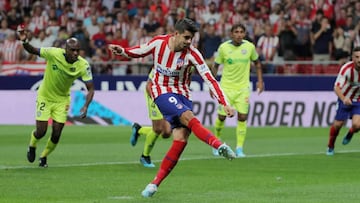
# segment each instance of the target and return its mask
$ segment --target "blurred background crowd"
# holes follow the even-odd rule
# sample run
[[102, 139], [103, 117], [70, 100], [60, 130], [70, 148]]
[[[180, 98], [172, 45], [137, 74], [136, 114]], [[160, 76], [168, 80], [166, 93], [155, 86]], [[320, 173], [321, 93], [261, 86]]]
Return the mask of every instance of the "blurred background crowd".
[[[116, 44], [126, 47], [137, 45], [149, 41], [153, 36], [173, 32], [175, 22], [179, 19], [186, 17], [195, 21], [201, 29], [194, 38], [192, 43], [202, 52], [207, 63], [212, 64], [218, 46], [224, 41], [229, 39], [229, 32], [232, 25], [236, 23], [241, 23], [245, 25], [248, 33], [246, 38], [255, 44], [263, 62], [265, 73], [278, 73], [282, 72], [275, 65], [290, 61], [312, 61], [316, 63], [324, 63], [335, 60], [339, 65], [349, 59], [352, 47], [360, 45], [360, 0], [115, 0], [45, 0], [41, 1], [25, 0], [0, 0], [1, 19], [0, 34], [0, 63], [11, 63], [44, 62], [41, 58], [28, 54], [23, 50], [21, 42], [16, 39], [15, 31], [20, 24], [24, 24], [28, 31], [28, 37], [32, 45], [36, 47], [47, 47], [51, 46], [64, 47], [64, 43], [67, 38], [73, 36], [80, 40], [82, 47], [81, 55], [91, 62], [94, 74], [110, 74], [114, 75], [139, 74], [139, 66], [146, 65], [151, 62], [151, 57], [131, 60], [113, 55], [107, 50], [107, 44]], [[125, 63], [115, 63], [111, 61], [122, 61]]]

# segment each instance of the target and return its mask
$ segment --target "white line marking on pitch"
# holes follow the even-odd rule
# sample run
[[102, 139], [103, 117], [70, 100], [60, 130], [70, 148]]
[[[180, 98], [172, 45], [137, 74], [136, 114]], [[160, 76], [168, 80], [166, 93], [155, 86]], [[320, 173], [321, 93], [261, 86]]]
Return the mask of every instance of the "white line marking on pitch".
[[[138, 161], [129, 161], [127, 162], [103, 162], [83, 163], [72, 164], [52, 165], [49, 167], [54, 168], [58, 168], [77, 167], [88, 166], [109, 165], [115, 165], [134, 164], [138, 164]], [[260, 154], [248, 155], [244, 158], [249, 158], [268, 157], [289, 156], [304, 155], [311, 155], [324, 154], [325, 156], [325, 152], [314, 152], [312, 153], [276, 153]], [[38, 168], [33, 165], [23, 166], [10, 166], [0, 165], [0, 170], [21, 169], [34, 168]], [[207, 157], [186, 158], [182, 158], [179, 160], [202, 160], [219, 158], [221, 157], [205, 156]], [[360, 152], [360, 150], [342, 150], [336, 152], [337, 154], [348, 153]], [[162, 162], [161, 161], [161, 160], [153, 160], [153, 162], [158, 163]]]

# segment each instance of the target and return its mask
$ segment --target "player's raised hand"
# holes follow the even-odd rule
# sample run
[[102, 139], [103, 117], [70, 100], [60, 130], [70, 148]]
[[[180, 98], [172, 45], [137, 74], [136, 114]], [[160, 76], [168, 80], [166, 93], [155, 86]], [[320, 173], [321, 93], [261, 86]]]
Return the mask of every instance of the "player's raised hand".
[[123, 53], [123, 49], [120, 45], [110, 44], [108, 46], [109, 49], [113, 54], [120, 55]]
[[233, 117], [235, 113], [235, 111], [231, 106], [227, 105], [228, 106], [224, 106], [224, 110], [227, 116], [229, 117]]
[[25, 30], [25, 26], [23, 25], [18, 25], [17, 29], [17, 33], [19, 38], [19, 40], [24, 41], [26, 41], [27, 37], [27, 31]]

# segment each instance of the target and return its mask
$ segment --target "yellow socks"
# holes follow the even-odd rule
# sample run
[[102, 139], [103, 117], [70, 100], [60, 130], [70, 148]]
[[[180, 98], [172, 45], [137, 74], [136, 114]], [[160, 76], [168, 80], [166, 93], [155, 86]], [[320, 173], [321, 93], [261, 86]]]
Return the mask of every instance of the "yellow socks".
[[220, 138], [222, 134], [222, 132], [221, 134], [223, 127], [224, 129], [225, 122], [220, 120], [218, 119], [220, 118], [216, 118], [214, 128], [215, 126], [215, 133], [214, 133], [217, 138]]
[[152, 132], [152, 127], [146, 126], [142, 127], [141, 127], [138, 132], [140, 136], [141, 135], [147, 135], [151, 130]]
[[40, 157], [46, 157], [56, 148], [57, 144], [55, 144], [51, 141], [51, 137], [50, 137], [47, 142], [46, 146], [42, 153]]
[[146, 136], [144, 146], [143, 155], [145, 156], [149, 156], [159, 135], [157, 135], [152, 129]]
[[247, 123], [245, 120], [244, 122], [238, 121], [236, 129], [237, 145], [237, 147], [241, 147], [242, 149], [245, 140], [247, 128]]
[[38, 141], [38, 140], [34, 135], [35, 130], [34, 129], [31, 133], [30, 138], [30, 142], [29, 146], [34, 147], [36, 147], [36, 145]]

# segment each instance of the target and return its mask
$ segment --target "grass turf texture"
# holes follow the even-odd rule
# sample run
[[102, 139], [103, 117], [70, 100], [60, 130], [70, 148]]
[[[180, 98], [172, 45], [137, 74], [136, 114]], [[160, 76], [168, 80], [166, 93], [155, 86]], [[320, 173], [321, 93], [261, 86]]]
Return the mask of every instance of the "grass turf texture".
[[[337, 141], [335, 156], [331, 157], [325, 155], [328, 133], [327, 128], [249, 128], [245, 148], [246, 158], [230, 161], [212, 156], [211, 149], [192, 135], [180, 162], [159, 188], [158, 192], [150, 199], [143, 198], [140, 194], [143, 189], [155, 175], [161, 161], [172, 140], [159, 139], [152, 153], [152, 158], [156, 165], [156, 169], [144, 168], [139, 162], [139, 157], [142, 151], [144, 138], [140, 137], [137, 146], [131, 147], [129, 141], [130, 127], [66, 126], [58, 148], [48, 157], [49, 168], [38, 168], [38, 158], [51, 131], [38, 144], [36, 163], [31, 164], [26, 161], [26, 151], [32, 126], [0, 126], [0, 202], [146, 202], [194, 202], [198, 203], [209, 202], [281, 203], [302, 202], [326, 203], [359, 202], [360, 196], [360, 176], [358, 172], [360, 165], [359, 139], [356, 134], [351, 143], [345, 147], [340, 143], [346, 130], [341, 131]], [[225, 128], [223, 140], [234, 148], [235, 142], [234, 128]]]

